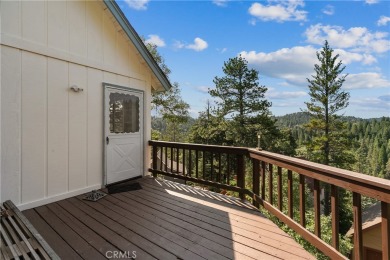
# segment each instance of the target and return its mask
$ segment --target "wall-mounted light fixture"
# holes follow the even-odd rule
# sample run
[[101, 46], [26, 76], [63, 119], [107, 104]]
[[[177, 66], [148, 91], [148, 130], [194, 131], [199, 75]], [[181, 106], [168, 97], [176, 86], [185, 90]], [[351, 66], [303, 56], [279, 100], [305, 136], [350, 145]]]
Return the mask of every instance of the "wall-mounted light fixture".
[[83, 90], [83, 88], [81, 88], [76, 85], [72, 85], [70, 88], [72, 91], [77, 92], [82, 92]]

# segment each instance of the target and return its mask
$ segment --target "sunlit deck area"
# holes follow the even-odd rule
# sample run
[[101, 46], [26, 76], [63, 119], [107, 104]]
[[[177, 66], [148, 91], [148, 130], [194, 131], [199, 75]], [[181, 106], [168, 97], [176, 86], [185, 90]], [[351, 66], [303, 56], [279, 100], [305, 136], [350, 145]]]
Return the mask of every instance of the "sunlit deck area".
[[32, 209], [23, 211], [24, 214], [59, 256], [63, 259], [107, 259], [122, 251], [122, 258], [135, 257], [139, 259], [313, 259], [314, 258], [290, 237], [264, 216], [253, 206], [238, 199], [165, 180], [148, 177], [132, 181], [140, 183], [142, 189], [108, 195], [96, 202], [87, 201], [78, 196]]

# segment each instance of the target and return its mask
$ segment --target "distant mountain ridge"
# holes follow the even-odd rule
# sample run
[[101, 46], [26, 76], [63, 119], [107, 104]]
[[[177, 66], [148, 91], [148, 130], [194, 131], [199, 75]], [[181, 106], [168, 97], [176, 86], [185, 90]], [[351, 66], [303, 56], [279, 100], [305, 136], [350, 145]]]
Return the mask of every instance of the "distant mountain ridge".
[[[290, 128], [296, 126], [305, 124], [309, 122], [310, 118], [309, 114], [305, 112], [298, 112], [294, 113], [288, 114], [281, 116], [276, 116], [273, 118], [277, 119], [277, 125], [280, 127], [286, 127]], [[366, 119], [350, 116], [341, 116], [341, 120], [347, 122], [353, 122], [366, 121], [371, 122], [369, 121], [375, 120], [379, 121], [383, 119], [383, 118], [387, 118], [389, 117], [376, 118], [372, 118]]]

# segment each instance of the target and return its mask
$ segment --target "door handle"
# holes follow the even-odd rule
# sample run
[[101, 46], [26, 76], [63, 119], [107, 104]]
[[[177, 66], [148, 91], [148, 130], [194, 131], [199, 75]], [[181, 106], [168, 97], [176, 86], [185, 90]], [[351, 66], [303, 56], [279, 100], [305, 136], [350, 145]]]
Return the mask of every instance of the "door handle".
[[109, 137], [107, 135], [106, 139], [106, 143], [108, 146], [109, 142]]

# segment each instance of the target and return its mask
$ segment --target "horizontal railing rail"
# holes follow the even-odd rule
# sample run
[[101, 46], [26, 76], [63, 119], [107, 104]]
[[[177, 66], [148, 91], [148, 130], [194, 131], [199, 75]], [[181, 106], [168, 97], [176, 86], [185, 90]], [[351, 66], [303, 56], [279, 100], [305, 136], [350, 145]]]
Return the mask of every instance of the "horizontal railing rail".
[[[355, 259], [363, 259], [362, 214], [361, 195], [377, 199], [381, 202], [381, 222], [382, 253], [383, 259], [389, 259], [390, 235], [390, 181], [346, 170], [311, 162], [305, 160], [250, 148], [221, 146], [153, 141], [148, 141], [152, 149], [152, 166], [149, 170], [155, 176], [160, 174], [217, 188], [237, 192], [243, 200], [246, 195], [252, 198], [253, 204], [257, 207], [261, 206], [300, 235], [323, 253], [333, 259], [347, 259], [339, 251], [339, 204], [338, 200], [339, 188], [352, 192], [353, 224], [354, 234], [353, 242], [354, 246], [353, 253]], [[330, 184], [330, 200], [332, 227], [332, 246], [321, 239], [321, 183]], [[306, 228], [306, 198], [305, 189], [308, 179], [312, 180], [314, 216], [314, 234]], [[298, 174], [299, 210], [299, 221], [295, 220], [293, 214], [294, 208], [293, 195], [294, 191], [293, 180], [293, 173]], [[250, 159], [252, 166], [252, 189], [246, 188], [245, 181], [245, 165]], [[282, 180], [287, 176], [287, 215], [283, 211], [283, 201]], [[276, 177], [276, 185], [273, 184]]]

